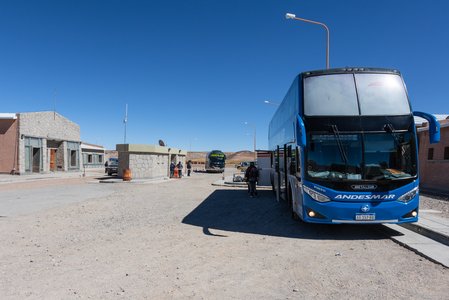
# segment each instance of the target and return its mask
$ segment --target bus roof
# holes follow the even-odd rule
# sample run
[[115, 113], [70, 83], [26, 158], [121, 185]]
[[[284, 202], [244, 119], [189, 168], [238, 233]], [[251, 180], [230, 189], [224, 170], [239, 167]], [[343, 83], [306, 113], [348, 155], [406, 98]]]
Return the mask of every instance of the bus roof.
[[328, 69], [316, 70], [303, 72], [300, 74], [304, 77], [320, 75], [336, 74], [353, 73], [387, 73], [400, 75], [399, 71], [395, 69], [378, 68], [356, 67], [347, 67], [343, 68], [338, 68]]

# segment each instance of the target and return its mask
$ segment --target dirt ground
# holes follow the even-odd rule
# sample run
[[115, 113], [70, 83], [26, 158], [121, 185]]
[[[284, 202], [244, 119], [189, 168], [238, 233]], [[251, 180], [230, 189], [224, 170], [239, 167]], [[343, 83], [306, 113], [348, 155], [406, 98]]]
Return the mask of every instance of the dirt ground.
[[[90, 184], [86, 181], [70, 183], [76, 185], [81, 201], [20, 215], [0, 218], [0, 294], [3, 299], [235, 299], [449, 299], [449, 270], [425, 259], [391, 241], [382, 231], [381, 226], [322, 226], [306, 224], [292, 220], [284, 203], [277, 203], [270, 191], [260, 191], [258, 198], [249, 198], [245, 189], [215, 187], [210, 184], [220, 178], [221, 174], [194, 174], [189, 178], [144, 184], [98, 184], [106, 193], [91, 197], [82, 191]], [[16, 195], [28, 188], [36, 195], [49, 192], [36, 186], [30, 187], [22, 185]], [[0, 191], [0, 198], [8, 191]]]

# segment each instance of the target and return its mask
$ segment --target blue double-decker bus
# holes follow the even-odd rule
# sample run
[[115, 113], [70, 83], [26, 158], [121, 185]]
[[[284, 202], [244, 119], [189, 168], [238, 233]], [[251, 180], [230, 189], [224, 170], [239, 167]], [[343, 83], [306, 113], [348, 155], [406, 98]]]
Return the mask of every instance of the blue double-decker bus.
[[296, 77], [282, 102], [275, 113], [269, 125], [269, 144], [272, 160], [271, 182], [278, 199], [283, 199], [287, 201], [294, 217], [298, 217], [307, 222], [320, 223], [400, 223], [417, 221], [419, 210], [419, 184], [417, 135], [413, 115], [425, 118], [429, 123], [430, 143], [439, 142], [439, 124], [431, 114], [412, 111], [403, 79], [399, 71], [395, 70], [374, 68], [344, 68], [303, 72]]

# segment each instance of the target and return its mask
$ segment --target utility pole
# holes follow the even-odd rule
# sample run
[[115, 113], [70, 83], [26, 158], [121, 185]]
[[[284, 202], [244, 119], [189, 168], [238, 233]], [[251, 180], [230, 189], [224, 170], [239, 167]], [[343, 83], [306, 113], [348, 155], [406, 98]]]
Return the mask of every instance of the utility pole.
[[125, 115], [123, 123], [124, 121], [124, 144], [126, 144], [126, 136], [127, 130], [126, 126], [127, 128], [128, 114], [128, 104], [126, 104], [125, 109]]

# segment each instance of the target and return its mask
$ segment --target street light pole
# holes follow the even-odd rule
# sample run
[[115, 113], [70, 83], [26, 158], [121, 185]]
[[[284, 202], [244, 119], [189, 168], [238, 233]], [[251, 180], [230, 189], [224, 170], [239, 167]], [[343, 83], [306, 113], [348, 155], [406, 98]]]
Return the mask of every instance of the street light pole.
[[302, 18], [296, 17], [296, 15], [291, 13], [286, 13], [285, 18], [288, 19], [292, 19], [301, 21], [309, 23], [316, 24], [322, 26], [326, 30], [327, 36], [326, 55], [326, 69], [329, 69], [329, 41], [330, 39], [329, 28], [323, 23], [315, 21]]
[[256, 163], [257, 159], [256, 144], [256, 128], [254, 125], [254, 160]]

